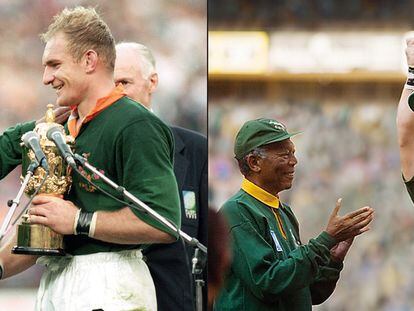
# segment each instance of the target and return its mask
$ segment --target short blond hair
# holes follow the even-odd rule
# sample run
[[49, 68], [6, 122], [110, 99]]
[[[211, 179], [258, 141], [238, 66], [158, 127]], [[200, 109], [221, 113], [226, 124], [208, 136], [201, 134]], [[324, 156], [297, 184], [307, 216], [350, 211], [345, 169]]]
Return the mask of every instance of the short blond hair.
[[75, 60], [79, 61], [87, 50], [94, 50], [108, 69], [113, 72], [114, 69], [116, 53], [115, 48], [115, 42], [111, 32], [108, 26], [101, 18], [94, 8], [87, 8], [80, 6], [70, 9], [66, 8], [60, 13], [53, 18], [53, 22], [49, 26], [47, 31], [40, 35], [43, 42], [47, 42], [58, 33], [63, 33], [68, 41], [68, 49]]

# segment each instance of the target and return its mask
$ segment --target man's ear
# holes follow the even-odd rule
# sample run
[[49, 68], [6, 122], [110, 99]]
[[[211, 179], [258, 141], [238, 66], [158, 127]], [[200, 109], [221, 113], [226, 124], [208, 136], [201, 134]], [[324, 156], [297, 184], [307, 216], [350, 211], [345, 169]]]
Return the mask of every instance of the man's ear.
[[98, 56], [95, 50], [89, 50], [85, 52], [83, 59], [83, 61], [85, 65], [85, 71], [88, 75], [89, 74], [95, 71], [98, 61]]
[[253, 155], [249, 155], [246, 160], [247, 163], [249, 167], [252, 172], [259, 173], [261, 170], [261, 158], [257, 156]]
[[158, 74], [156, 73], [152, 73], [148, 79], [149, 83], [149, 92], [150, 94], [154, 92], [156, 89], [158, 85]]

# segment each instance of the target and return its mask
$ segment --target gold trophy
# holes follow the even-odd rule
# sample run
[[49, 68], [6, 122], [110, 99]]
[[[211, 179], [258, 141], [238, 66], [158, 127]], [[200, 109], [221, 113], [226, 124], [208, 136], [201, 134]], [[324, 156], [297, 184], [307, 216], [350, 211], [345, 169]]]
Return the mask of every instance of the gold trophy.
[[[53, 110], [53, 105], [49, 104], [45, 117], [45, 122], [37, 124], [33, 132], [38, 133], [40, 140], [40, 145], [46, 158], [48, 164], [49, 172], [48, 177], [46, 171], [43, 167], [39, 166], [34, 170], [34, 174], [30, 178], [24, 191], [28, 195], [33, 195], [38, 188], [41, 187], [37, 194], [43, 194], [55, 196], [59, 196], [63, 195], [69, 191], [72, 183], [71, 173], [71, 169], [60, 155], [57, 148], [53, 142], [46, 138], [46, 133], [52, 127], [59, 126], [64, 134], [63, 126], [54, 122], [55, 118]], [[27, 212], [22, 217], [23, 221], [17, 227], [17, 245], [12, 249], [12, 253], [19, 254], [61, 256], [65, 255], [63, 240], [63, 235], [57, 233], [48, 227], [43, 225], [35, 224], [30, 224]], [[33, 151], [23, 145], [22, 172], [25, 172], [28, 166], [35, 161], [35, 155]], [[74, 140], [73, 136], [65, 135], [66, 142], [69, 146], [73, 146]]]

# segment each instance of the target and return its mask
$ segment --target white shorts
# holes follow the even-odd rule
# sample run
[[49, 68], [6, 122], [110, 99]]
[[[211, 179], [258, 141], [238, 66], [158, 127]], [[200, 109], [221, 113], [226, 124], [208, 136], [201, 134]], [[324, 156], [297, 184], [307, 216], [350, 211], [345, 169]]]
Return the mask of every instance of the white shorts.
[[128, 250], [128, 251], [101, 253], [87, 255], [58, 257], [40, 257], [36, 263], [45, 264], [47, 268], [42, 277], [37, 297], [36, 306], [36, 311], [89, 311], [101, 309], [105, 311], [138, 310], [157, 311], [155, 288], [148, 268], [142, 257], [141, 250]]

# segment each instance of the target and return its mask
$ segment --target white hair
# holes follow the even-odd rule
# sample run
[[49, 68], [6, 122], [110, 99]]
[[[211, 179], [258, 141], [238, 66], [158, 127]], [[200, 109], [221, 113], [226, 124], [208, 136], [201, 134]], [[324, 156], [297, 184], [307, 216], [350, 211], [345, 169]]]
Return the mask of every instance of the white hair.
[[116, 43], [116, 47], [124, 47], [131, 48], [137, 55], [140, 61], [141, 65], [141, 72], [142, 76], [145, 80], [149, 78], [151, 74], [156, 73], [156, 62], [154, 57], [150, 49], [146, 46], [142, 44], [134, 42], [122, 42], [117, 44]]

